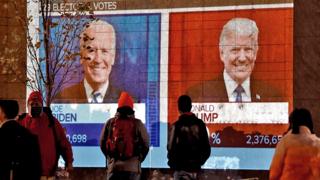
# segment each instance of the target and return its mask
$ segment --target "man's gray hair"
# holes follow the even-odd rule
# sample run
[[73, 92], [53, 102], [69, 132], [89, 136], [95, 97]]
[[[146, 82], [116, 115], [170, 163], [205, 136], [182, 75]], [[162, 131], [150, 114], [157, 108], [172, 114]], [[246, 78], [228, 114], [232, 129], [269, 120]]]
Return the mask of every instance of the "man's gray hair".
[[[96, 32], [104, 33], [111, 33], [112, 38], [114, 42], [113, 43], [114, 48], [115, 48], [116, 40], [116, 36], [114, 27], [109, 23], [105, 21], [101, 20], [94, 20], [86, 24], [84, 29], [83, 30], [80, 35], [80, 49], [82, 49], [84, 45], [84, 42], [88, 40], [94, 40], [92, 39], [87, 39], [85, 38], [90, 38], [92, 37], [88, 37], [85, 32], [88, 30], [86, 29], [95, 28]], [[110, 29], [110, 32], [106, 32], [99, 29], [102, 29], [102, 27], [106, 27], [106, 28]]]
[[258, 35], [259, 31], [255, 21], [252, 20], [247, 18], [234, 18], [230, 20], [223, 26], [223, 27], [222, 31], [220, 35], [219, 46], [221, 49], [224, 45], [228, 45], [229, 44], [225, 44], [225, 41], [228, 36], [233, 33], [234, 33], [237, 35], [241, 35], [250, 37], [254, 40], [253, 44], [258, 45]]

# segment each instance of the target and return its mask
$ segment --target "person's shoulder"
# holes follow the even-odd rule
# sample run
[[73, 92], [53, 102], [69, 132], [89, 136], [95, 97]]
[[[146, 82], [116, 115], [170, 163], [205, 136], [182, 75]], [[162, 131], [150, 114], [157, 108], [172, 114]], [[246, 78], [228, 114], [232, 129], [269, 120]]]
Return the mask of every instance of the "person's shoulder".
[[218, 79], [212, 79], [210, 80], [205, 80], [197, 83], [193, 85], [187, 89], [186, 94], [191, 96], [192, 97], [196, 96], [203, 95], [203, 93], [208, 92], [210, 91], [208, 90], [215, 91], [221, 86], [218, 84], [224, 83], [224, 82]]
[[61, 94], [65, 93], [72, 93], [76, 92], [80, 90], [80, 88], [83, 88], [84, 87], [82, 82], [75, 84], [65, 88], [59, 93], [63, 93]]
[[112, 117], [110, 118], [109, 118], [105, 121], [108, 123], [109, 123], [115, 120], [117, 117]]
[[139, 119], [134, 117], [135, 118], [130, 119], [132, 120], [135, 127], [139, 132], [141, 129], [146, 129], [146, 128], [142, 120]]
[[9, 120], [5, 121], [1, 128], [6, 129], [16, 129], [21, 130], [19, 129], [24, 129], [24, 127], [19, 124], [18, 121], [14, 120]]
[[257, 80], [253, 79], [249, 81], [251, 81], [250, 87], [252, 92], [251, 93], [252, 101], [255, 102], [261, 101], [264, 102], [279, 102], [288, 101], [288, 100], [284, 95], [280, 88], [278, 88], [274, 87], [271, 83], [261, 80]]
[[286, 148], [292, 145], [292, 141], [296, 141], [297, 135], [298, 134], [293, 134], [291, 130], [289, 131], [285, 134], [282, 136], [281, 140], [277, 143], [277, 147], [280, 146], [286, 147]]
[[188, 121], [192, 120], [196, 120], [200, 119], [196, 116], [197, 115], [191, 112], [186, 112], [188, 113], [184, 113], [180, 115], [177, 122], [187, 121], [186, 120]]
[[204, 121], [196, 116], [195, 117], [195, 121], [200, 124], [205, 125]]
[[87, 100], [85, 93], [85, 91], [84, 87], [83, 82], [82, 82], [75, 84], [65, 88], [60, 91], [55, 97], [53, 101], [53, 102], [57, 102], [60, 103], [72, 101], [76, 102], [81, 101], [81, 102], [84, 101], [86, 102]]
[[178, 119], [178, 120], [173, 123], [174, 126], [179, 129], [180, 128], [183, 126], [189, 125], [188, 126], [192, 124], [194, 120], [194, 117], [191, 115], [181, 114]]
[[312, 134], [313, 141], [316, 143], [314, 143], [320, 150], [320, 138], [314, 134]]
[[137, 124], [139, 126], [144, 126], [144, 125], [141, 119], [135, 118], [133, 118], [133, 119], [136, 125]]
[[104, 97], [103, 102], [106, 103], [117, 103], [122, 91], [123, 90], [118, 89], [120, 88], [115, 87], [110, 84]]
[[205, 124], [202, 119], [198, 118], [195, 114], [192, 114], [190, 117], [190, 118], [193, 122], [193, 124], [200, 125], [201, 126], [205, 126]]
[[228, 102], [227, 94], [222, 74], [221, 74], [216, 77], [212, 79], [208, 80], [204, 80], [193, 85], [186, 90], [186, 94], [190, 96], [193, 102]]
[[9, 121], [4, 125], [7, 125], [8, 128], [15, 132], [16, 132], [17, 136], [22, 137], [20, 138], [26, 139], [33, 138], [34, 136], [30, 131], [30, 130], [26, 128], [21, 125], [15, 120], [11, 120]]
[[[55, 125], [62, 126], [62, 125], [58, 119], [54, 116], [52, 116], [53, 118], [53, 122], [54, 120]], [[48, 118], [49, 120], [49, 117]]]
[[108, 119], [107, 119], [105, 123], [107, 125], [105, 126], [109, 126], [111, 123], [115, 122], [116, 118], [117, 117], [112, 117]]
[[30, 119], [31, 117], [28, 113], [24, 113], [18, 116], [18, 120], [17, 121], [20, 125], [25, 127], [25, 126]]
[[111, 84], [110, 83], [107, 90], [108, 92], [107, 93], [115, 94], [119, 94], [120, 95], [122, 91], [117, 87], [116, 87]]

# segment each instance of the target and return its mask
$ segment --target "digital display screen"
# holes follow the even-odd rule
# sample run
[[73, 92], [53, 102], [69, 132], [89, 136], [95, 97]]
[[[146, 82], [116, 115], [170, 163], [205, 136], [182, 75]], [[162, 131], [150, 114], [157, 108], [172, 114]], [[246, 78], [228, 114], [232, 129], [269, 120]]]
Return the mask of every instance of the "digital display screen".
[[[192, 97], [194, 103], [192, 109], [207, 125], [210, 133], [212, 147], [274, 147], [287, 128], [288, 118], [288, 113], [292, 104], [293, 97], [292, 80], [292, 18], [288, 17], [292, 13], [292, 9], [262, 9], [258, 10], [248, 10], [209, 12], [172, 13], [170, 17], [170, 24], [172, 28], [170, 32], [170, 37], [180, 36], [182, 38], [172, 38], [169, 54], [169, 107], [169, 121], [176, 116], [176, 100], [180, 94], [186, 93]], [[251, 19], [248, 24], [242, 25], [240, 21], [234, 27], [228, 28], [237, 30], [238, 36], [229, 35], [224, 44], [219, 42], [223, 28], [228, 21], [238, 17]], [[243, 86], [249, 85], [246, 92], [247, 99], [238, 104], [232, 95], [232, 85], [244, 78]], [[256, 27], [258, 34], [257, 42], [249, 37], [247, 42], [241, 31], [252, 35]], [[231, 87], [231, 92], [228, 92], [228, 86]], [[201, 22], [193, 19], [203, 19]]]
[[[170, 14], [168, 81], [168, 117], [169, 125], [177, 120], [177, 98], [182, 94], [189, 94], [193, 100], [192, 111], [205, 122], [209, 133], [209, 138], [212, 149], [212, 155], [205, 164], [208, 168], [229, 169], [259, 169], [268, 170], [273, 154], [273, 149], [288, 129], [288, 114], [292, 108], [293, 96], [293, 49], [292, 45], [293, 37], [293, 25], [292, 8], [267, 9], [254, 9], [196, 12], [179, 12]], [[237, 95], [232, 88], [236, 82], [244, 79], [242, 85], [247, 87], [245, 95], [242, 102], [236, 102]], [[238, 17], [250, 19], [249, 23], [243, 25], [239, 22], [225, 28], [230, 20]], [[236, 33], [230, 34], [227, 30], [225, 37], [221, 36], [223, 29], [233, 29]], [[254, 31], [258, 31], [258, 38], [245, 38], [245, 34], [254, 36]], [[258, 162], [254, 159], [264, 159]]]
[[[167, 140], [170, 127], [179, 117], [177, 100], [180, 95], [187, 94], [192, 98], [193, 102], [191, 111], [204, 121], [207, 127], [211, 148], [211, 155], [202, 168], [229, 169], [256, 169], [265, 170], [269, 168], [274, 148], [288, 128], [288, 115], [293, 105], [293, 3], [283, 4], [223, 6], [201, 8], [137, 10], [100, 11], [95, 15], [97, 19], [106, 22], [113, 27], [115, 36], [114, 49], [114, 63], [108, 75], [108, 87], [112, 86], [121, 91], [127, 91], [135, 100], [134, 108], [135, 116], [145, 124], [150, 138], [150, 150], [142, 166], [146, 168], [168, 168], [167, 161]], [[101, 131], [107, 120], [115, 115], [118, 106], [116, 98], [106, 101], [93, 103], [86, 90], [80, 93], [80, 89], [86, 89], [88, 85], [84, 80], [89, 71], [95, 68], [93, 74], [103, 67], [94, 67], [86, 66], [86, 61], [80, 58], [74, 63], [75, 72], [67, 77], [57, 76], [55, 80], [57, 84], [64, 78], [70, 79], [68, 83], [63, 85], [61, 92], [66, 89], [76, 87], [71, 96], [55, 99], [51, 106], [54, 115], [62, 123], [73, 149], [75, 167], [105, 167], [105, 158], [100, 150], [99, 143]], [[243, 30], [241, 26], [236, 34], [220, 37], [226, 23], [235, 18], [250, 19], [252, 23]], [[237, 92], [231, 90], [239, 80], [243, 85], [240, 100]], [[75, 52], [83, 53], [80, 40], [76, 38], [73, 43]], [[243, 38], [241, 33], [247, 31], [251, 33], [247, 39]], [[62, 24], [52, 28], [52, 32], [58, 32]], [[89, 16], [82, 16], [86, 23], [91, 21]], [[92, 47], [93, 51], [104, 50], [100, 47]], [[54, 16], [52, 21], [57, 21], [62, 17]], [[253, 38], [255, 29], [257, 29], [257, 39]], [[53, 41], [59, 41], [54, 37], [55, 33], [51, 33]], [[91, 58], [87, 47], [87, 53], [85, 58]], [[77, 30], [77, 34], [81, 35], [82, 30]]]

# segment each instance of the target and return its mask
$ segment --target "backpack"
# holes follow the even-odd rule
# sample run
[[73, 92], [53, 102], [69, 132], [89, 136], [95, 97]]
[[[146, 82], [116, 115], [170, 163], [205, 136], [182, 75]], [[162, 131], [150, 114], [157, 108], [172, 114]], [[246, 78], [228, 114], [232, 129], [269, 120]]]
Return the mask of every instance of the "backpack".
[[130, 158], [137, 154], [135, 154], [135, 150], [137, 142], [136, 133], [136, 128], [135, 119], [133, 118], [124, 118], [126, 119], [119, 118], [115, 118], [111, 120], [110, 126], [108, 129], [108, 133], [106, 145], [106, 149], [110, 157], [117, 159], [125, 160]]

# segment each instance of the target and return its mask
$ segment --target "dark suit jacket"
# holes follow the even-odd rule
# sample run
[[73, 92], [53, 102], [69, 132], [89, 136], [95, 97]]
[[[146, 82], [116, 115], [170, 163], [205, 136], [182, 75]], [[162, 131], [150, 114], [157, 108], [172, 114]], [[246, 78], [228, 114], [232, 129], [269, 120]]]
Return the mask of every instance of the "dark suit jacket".
[[10, 174], [10, 170], [13, 170], [13, 174], [14, 180], [26, 179], [31, 180], [36, 180], [40, 179], [41, 171], [41, 166], [40, 153], [38, 141], [37, 136], [34, 135], [25, 128], [20, 125], [14, 119], [4, 123], [0, 130], [0, 145], [1, 143], [0, 152], [0, 180], [9, 180]]
[[[205, 81], [196, 85], [192, 87], [187, 90], [186, 94], [190, 96], [193, 102], [229, 102], [226, 87], [224, 81], [222, 73], [220, 76], [213, 80]], [[251, 78], [250, 82], [251, 100], [253, 102], [283, 102], [288, 100], [276, 89], [270, 85], [269, 86], [266, 82], [258, 81], [257, 81]]]
[[[84, 85], [84, 83], [82, 82], [69, 87], [68, 87], [59, 92], [56, 97], [55, 97], [53, 102], [56, 103], [88, 103], [87, 97]], [[106, 93], [104, 97], [103, 103], [114, 103], [118, 102], [121, 92], [122, 91], [110, 85], [109, 86]]]

